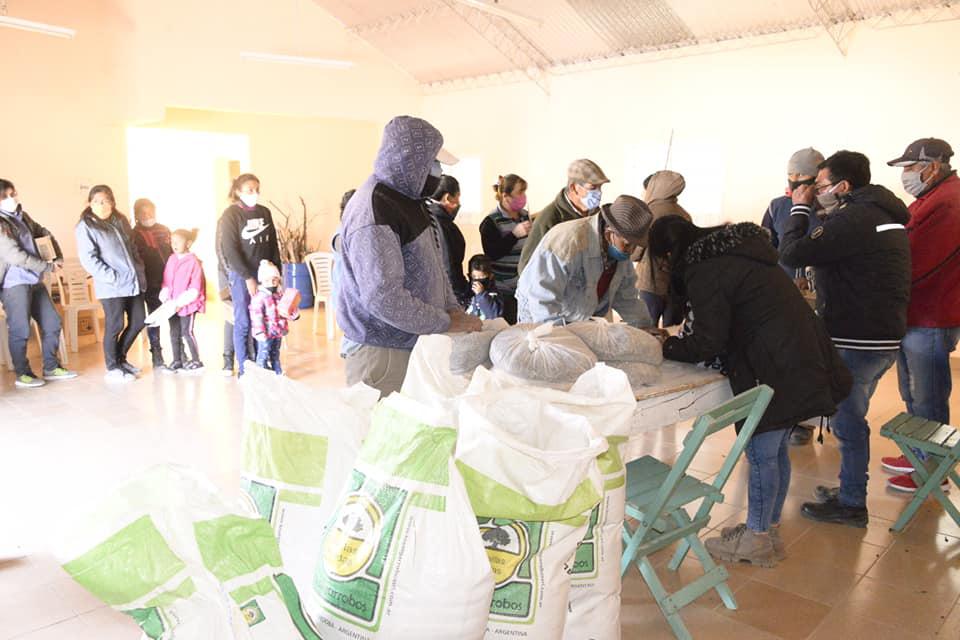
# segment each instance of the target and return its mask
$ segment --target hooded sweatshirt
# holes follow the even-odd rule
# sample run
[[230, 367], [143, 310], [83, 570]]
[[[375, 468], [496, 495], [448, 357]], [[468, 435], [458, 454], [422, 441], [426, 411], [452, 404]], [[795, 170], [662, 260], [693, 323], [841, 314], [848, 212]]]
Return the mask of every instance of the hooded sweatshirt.
[[[685, 187], [685, 180], [681, 174], [667, 170], [656, 172], [652, 177], [646, 187], [645, 200], [653, 215], [653, 221], [669, 215], [679, 215], [690, 222], [691, 216], [676, 200]], [[666, 297], [669, 288], [670, 274], [666, 267], [660, 268], [654, 262], [650, 253], [645, 250], [636, 268], [638, 290], [653, 293], [661, 297]]]
[[423, 119], [402, 115], [387, 123], [372, 175], [359, 187], [347, 205], [342, 221], [342, 253], [336, 297], [337, 320], [348, 340], [357, 344], [411, 350], [419, 335], [445, 332], [451, 324], [447, 311], [460, 308], [447, 278], [436, 224], [426, 208], [423, 190], [432, 165], [443, 143], [441, 133]]
[[907, 327], [907, 313], [911, 284], [911, 261], [909, 241], [904, 226], [910, 218], [906, 205], [886, 188], [876, 185], [867, 185], [842, 196], [839, 208], [827, 217], [822, 226], [808, 236], [808, 226], [813, 215], [810, 206], [799, 204], [794, 206], [780, 243], [780, 261], [791, 267], [812, 266], [816, 268], [818, 307], [822, 307], [825, 324], [837, 347], [865, 351], [897, 350]]

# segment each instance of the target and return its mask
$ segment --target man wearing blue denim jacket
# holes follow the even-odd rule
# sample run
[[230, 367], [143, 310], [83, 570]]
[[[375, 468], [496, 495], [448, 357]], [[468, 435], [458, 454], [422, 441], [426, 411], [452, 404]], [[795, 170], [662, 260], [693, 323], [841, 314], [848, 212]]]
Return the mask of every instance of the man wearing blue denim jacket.
[[636, 276], [630, 257], [634, 249], [646, 242], [646, 235], [652, 220], [652, 214], [644, 202], [632, 196], [620, 195], [613, 204], [601, 206], [599, 215], [562, 223], [550, 229], [536, 249], [520, 277], [518, 285], [518, 318], [520, 322], [542, 322], [569, 323], [606, 315], [611, 309], [616, 310], [625, 322], [636, 327], [650, 327], [652, 323], [645, 304], [640, 298], [636, 285]]

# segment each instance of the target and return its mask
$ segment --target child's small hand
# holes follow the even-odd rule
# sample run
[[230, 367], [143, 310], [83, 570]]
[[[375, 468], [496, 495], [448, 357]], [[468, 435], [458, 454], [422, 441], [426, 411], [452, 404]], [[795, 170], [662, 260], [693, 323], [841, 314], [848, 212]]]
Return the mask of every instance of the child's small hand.
[[482, 282], [478, 281], [473, 281], [471, 285], [472, 292], [476, 295], [480, 295], [486, 290]]

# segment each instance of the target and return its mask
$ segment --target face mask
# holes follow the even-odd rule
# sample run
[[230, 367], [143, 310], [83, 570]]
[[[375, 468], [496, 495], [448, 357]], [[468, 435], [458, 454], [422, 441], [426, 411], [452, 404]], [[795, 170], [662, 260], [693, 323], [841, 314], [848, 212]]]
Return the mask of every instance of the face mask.
[[452, 211], [448, 211], [449, 214], [452, 219], [455, 219], [461, 208], [461, 205], [457, 204]]
[[803, 185], [813, 185], [815, 181], [811, 178], [806, 180], [800, 181], [794, 181], [790, 180], [788, 181], [789, 189], [791, 192], [795, 190], [799, 187]]
[[833, 193], [837, 186], [835, 185], [824, 193], [816, 196], [817, 201], [821, 208], [828, 211], [835, 208], [839, 205], [839, 197]]
[[16, 212], [18, 203], [17, 203], [16, 199], [11, 196], [0, 200], [0, 210], [10, 213]]
[[630, 259], [630, 254], [624, 252], [619, 249], [611, 243], [609, 243], [607, 249], [607, 253], [610, 258], [618, 262], [622, 262], [626, 261]]
[[601, 189], [595, 189], [587, 192], [585, 196], [583, 196], [582, 201], [583, 206], [589, 211], [599, 207], [601, 200]]
[[905, 191], [913, 197], [917, 197], [926, 190], [926, 182], [922, 178], [922, 173], [929, 165], [924, 162], [924, 166], [918, 171], [905, 171], [902, 173], [901, 180]]
[[255, 194], [240, 194], [239, 198], [243, 203], [246, 207], [251, 208], [255, 207], [258, 202], [258, 194], [254, 193]]
[[513, 211], [518, 212], [524, 209], [527, 203], [526, 195], [524, 194], [519, 196], [513, 197], [511, 198], [512, 208]]
[[435, 160], [431, 166], [430, 172], [427, 177], [421, 193], [421, 198], [428, 198], [434, 194], [439, 187], [442, 175], [442, 168], [439, 162]]
[[95, 216], [99, 218], [103, 218], [108, 217], [111, 210], [107, 204], [91, 204], [90, 207]]

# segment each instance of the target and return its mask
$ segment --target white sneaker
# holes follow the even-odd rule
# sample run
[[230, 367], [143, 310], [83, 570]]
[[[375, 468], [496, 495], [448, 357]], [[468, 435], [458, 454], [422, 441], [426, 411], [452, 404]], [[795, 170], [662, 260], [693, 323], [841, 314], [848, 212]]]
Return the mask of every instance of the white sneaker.
[[126, 372], [119, 368], [108, 370], [104, 377], [104, 381], [111, 383], [127, 383], [136, 380], [135, 376]]
[[120, 363], [120, 368], [125, 372], [135, 377], [141, 375], [141, 369], [127, 362]]

